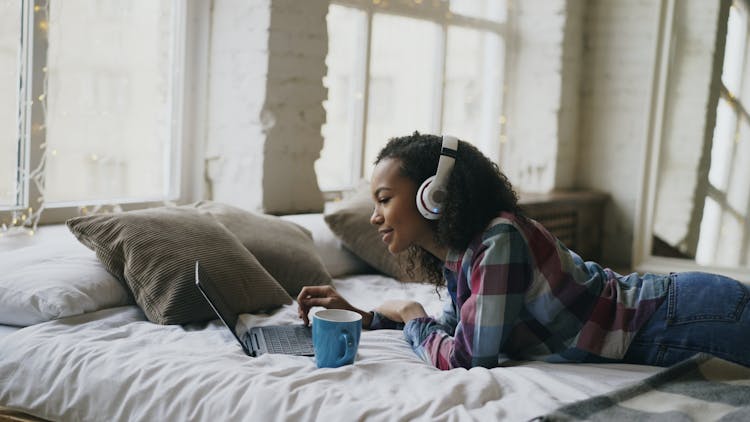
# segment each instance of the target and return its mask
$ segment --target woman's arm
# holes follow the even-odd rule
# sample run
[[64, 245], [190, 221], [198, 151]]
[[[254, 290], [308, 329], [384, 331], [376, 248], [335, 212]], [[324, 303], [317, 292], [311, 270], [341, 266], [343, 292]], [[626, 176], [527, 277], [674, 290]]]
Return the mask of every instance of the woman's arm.
[[472, 257], [469, 274], [458, 282], [470, 285], [471, 295], [461, 306], [460, 317], [453, 336], [449, 335], [444, 326], [431, 318], [416, 318], [405, 325], [404, 333], [418, 355], [440, 369], [449, 369], [457, 367], [469, 368], [475, 366], [493, 367], [508, 359], [502, 351], [509, 340], [509, 335], [523, 308], [524, 299], [532, 274], [527, 242], [513, 225], [499, 225], [492, 228], [498, 232], [488, 235]]
[[378, 312], [392, 321], [397, 322], [405, 323], [413, 319], [428, 316], [421, 304], [415, 301], [401, 300], [391, 300], [385, 302], [375, 309]]

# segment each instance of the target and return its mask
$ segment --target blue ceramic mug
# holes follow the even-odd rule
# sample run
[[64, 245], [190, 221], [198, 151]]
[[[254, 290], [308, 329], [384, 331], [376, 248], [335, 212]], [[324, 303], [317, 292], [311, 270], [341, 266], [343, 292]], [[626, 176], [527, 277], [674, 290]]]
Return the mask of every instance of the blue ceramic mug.
[[360, 314], [352, 311], [336, 309], [327, 309], [316, 312], [313, 316], [312, 333], [316, 363], [319, 368], [334, 368], [353, 363], [358, 347], [362, 326], [362, 318]]

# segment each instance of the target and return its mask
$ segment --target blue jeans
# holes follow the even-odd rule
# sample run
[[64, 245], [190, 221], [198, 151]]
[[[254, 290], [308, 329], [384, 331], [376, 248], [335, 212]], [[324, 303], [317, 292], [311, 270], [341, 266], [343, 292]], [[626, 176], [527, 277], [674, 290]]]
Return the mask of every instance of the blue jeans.
[[750, 367], [750, 287], [730, 278], [714, 274], [695, 272], [671, 273], [671, 282], [667, 296], [664, 301], [645, 325], [638, 331], [623, 360], [628, 363], [662, 366], [669, 366], [688, 358], [700, 352], [708, 353]]

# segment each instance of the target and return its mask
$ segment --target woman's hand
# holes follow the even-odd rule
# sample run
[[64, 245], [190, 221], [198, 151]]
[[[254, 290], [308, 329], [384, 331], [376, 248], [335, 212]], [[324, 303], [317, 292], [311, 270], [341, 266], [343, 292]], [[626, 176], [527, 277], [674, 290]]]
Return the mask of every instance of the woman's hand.
[[405, 323], [416, 318], [428, 316], [421, 304], [417, 302], [405, 300], [392, 300], [384, 302], [376, 310], [392, 321]]
[[308, 315], [311, 308], [317, 306], [324, 307], [330, 309], [341, 309], [353, 311], [359, 313], [363, 317], [362, 324], [365, 329], [369, 328], [372, 320], [372, 314], [354, 307], [346, 300], [331, 286], [307, 286], [302, 289], [297, 297], [299, 317], [303, 320], [305, 325], [309, 325], [309, 319]]

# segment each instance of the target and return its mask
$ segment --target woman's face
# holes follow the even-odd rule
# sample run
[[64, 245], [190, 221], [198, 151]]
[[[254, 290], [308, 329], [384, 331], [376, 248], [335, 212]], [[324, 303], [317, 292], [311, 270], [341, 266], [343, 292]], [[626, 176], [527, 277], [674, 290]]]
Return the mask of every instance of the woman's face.
[[403, 251], [413, 244], [427, 248], [432, 243], [433, 235], [432, 228], [427, 220], [421, 216], [416, 207], [416, 195], [418, 187], [415, 182], [400, 173], [400, 160], [393, 158], [388, 158], [380, 161], [374, 169], [371, 182], [371, 190], [375, 204], [375, 208], [370, 220], [372, 224], [376, 225], [383, 241], [387, 244], [390, 253], [395, 254]]

